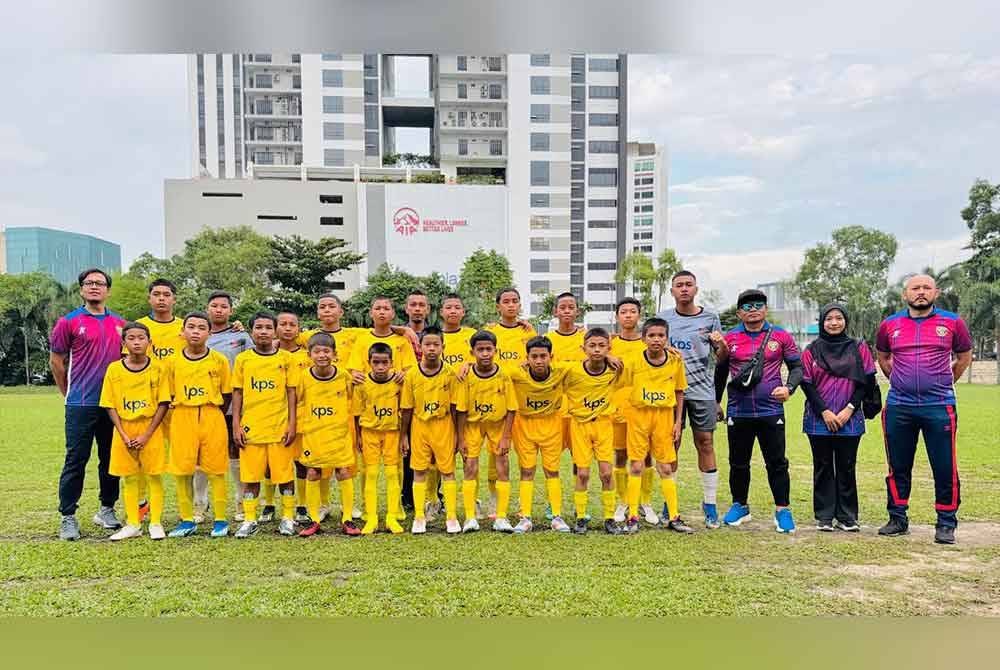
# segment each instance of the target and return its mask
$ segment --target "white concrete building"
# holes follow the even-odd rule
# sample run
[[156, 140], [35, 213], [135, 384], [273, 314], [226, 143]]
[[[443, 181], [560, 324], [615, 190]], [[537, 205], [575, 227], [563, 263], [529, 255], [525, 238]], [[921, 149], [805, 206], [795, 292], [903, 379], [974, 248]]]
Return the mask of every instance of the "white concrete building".
[[627, 150], [627, 182], [629, 189], [627, 204], [627, 238], [630, 252], [644, 253], [654, 260], [670, 243], [668, 188], [668, 161], [665, 149], [653, 143], [641, 142], [629, 142]]

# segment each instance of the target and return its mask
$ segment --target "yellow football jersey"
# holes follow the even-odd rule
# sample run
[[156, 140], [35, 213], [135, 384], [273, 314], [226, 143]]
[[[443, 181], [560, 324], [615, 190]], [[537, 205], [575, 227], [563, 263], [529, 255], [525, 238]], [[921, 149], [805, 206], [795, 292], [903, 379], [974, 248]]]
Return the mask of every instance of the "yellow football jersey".
[[291, 355], [294, 362], [299, 367], [300, 377], [300, 380], [305, 371], [312, 367], [312, 361], [309, 356], [307, 349], [300, 345], [296, 350], [286, 350]]
[[619, 336], [614, 336], [611, 341], [610, 350], [611, 355], [616, 357], [624, 361], [633, 356], [640, 354], [646, 350], [645, 342], [640, 338], [633, 340], [626, 340]]
[[281, 441], [286, 430], [289, 418], [288, 413], [287, 388], [297, 386], [299, 382], [299, 369], [290, 353], [280, 350], [264, 355], [252, 349], [238, 355], [235, 361], [232, 377], [233, 389], [242, 389], [242, 408], [241, 413], [242, 427], [247, 444], [267, 444]]
[[385, 382], [376, 381], [368, 374], [364, 383], [353, 387], [350, 409], [351, 416], [359, 416], [360, 427], [381, 432], [399, 430], [399, 407], [401, 391], [401, 385], [395, 382], [391, 377]]
[[503, 420], [508, 411], [516, 411], [518, 407], [518, 399], [509, 375], [499, 366], [490, 376], [481, 377], [474, 367], [468, 373], [464, 380], [455, 404], [457, 411], [467, 412], [467, 422], [491, 422]]
[[190, 406], [199, 406], [209, 404], [220, 406], [224, 404], [223, 395], [232, 393], [232, 382], [229, 362], [225, 355], [217, 351], [208, 350], [204, 356], [194, 359], [190, 358], [183, 349], [168, 358], [165, 363], [165, 369], [173, 398], [173, 405]]
[[580, 421], [587, 421], [602, 416], [614, 414], [613, 394], [619, 382], [618, 376], [610, 366], [606, 366], [603, 372], [595, 375], [586, 370], [584, 362], [566, 364], [567, 370], [564, 388], [568, 405], [567, 409], [570, 416]]
[[470, 352], [471, 352], [470, 338], [475, 334], [476, 330], [468, 327], [463, 327], [458, 330], [453, 332], [444, 331], [444, 349], [442, 358], [447, 365], [451, 366], [456, 370], [460, 369], [465, 363], [474, 363], [474, 359]]
[[562, 366], [556, 366], [551, 368], [547, 377], [540, 381], [534, 378], [528, 370], [520, 367], [514, 370], [510, 375], [518, 401], [518, 415], [536, 417], [560, 413], [563, 406], [563, 383], [569, 368]]
[[407, 371], [402, 388], [400, 407], [406, 409], [411, 408], [415, 418], [425, 421], [448, 416], [459, 384], [454, 372], [448, 365], [443, 365], [439, 371], [432, 375], [426, 374], [418, 364]]
[[182, 350], [187, 343], [182, 336], [183, 320], [175, 316], [171, 321], [163, 322], [155, 320], [152, 316], [144, 316], [135, 321], [144, 325], [150, 330], [151, 345], [148, 351], [149, 355], [161, 361]]
[[546, 335], [552, 343], [553, 347], [552, 352], [552, 358], [553, 362], [565, 362], [582, 361], [586, 359], [586, 355], [583, 349], [585, 329], [581, 327], [575, 330], [572, 334], [566, 335], [562, 334], [555, 330], [549, 331]]
[[622, 377], [622, 385], [631, 387], [627, 401], [634, 407], [674, 407], [676, 403], [675, 392], [686, 390], [687, 386], [684, 364], [681, 357], [668, 352], [666, 360], [659, 365], [652, 365], [645, 355], [633, 357], [626, 362]]
[[335, 342], [336, 352], [336, 356], [335, 360], [340, 363], [342, 367], [346, 367], [349, 361], [359, 334], [366, 332], [366, 329], [360, 328], [350, 328], [342, 327], [335, 331], [329, 331], [319, 328], [302, 331], [296, 341], [298, 345], [306, 349], [308, 354], [308, 341], [311, 336], [317, 333], [323, 332], [333, 337]]
[[505, 371], [509, 371], [518, 367], [526, 358], [525, 344], [537, 334], [533, 327], [525, 331], [520, 325], [508, 327], [498, 323], [491, 326], [486, 329], [497, 337], [497, 353], [495, 357], [496, 363]]
[[303, 434], [319, 433], [330, 442], [346, 439], [352, 426], [350, 411], [351, 377], [346, 369], [335, 368], [333, 377], [326, 379], [319, 379], [310, 367], [303, 371], [296, 390], [297, 408], [297, 432]]
[[135, 371], [126, 368], [124, 360], [113, 363], [108, 367], [104, 379], [99, 402], [100, 407], [115, 409], [122, 420], [128, 421], [151, 417], [155, 414], [160, 403], [170, 403], [169, 385], [163, 375], [161, 365], [151, 358], [143, 369]]
[[406, 337], [392, 333], [384, 337], [375, 335], [371, 330], [363, 330], [358, 336], [353, 345], [351, 356], [347, 365], [347, 369], [360, 371], [366, 374], [371, 371], [368, 360], [368, 350], [374, 342], [383, 342], [389, 345], [393, 350], [392, 369], [401, 370], [413, 367], [417, 364], [416, 355], [410, 342]]

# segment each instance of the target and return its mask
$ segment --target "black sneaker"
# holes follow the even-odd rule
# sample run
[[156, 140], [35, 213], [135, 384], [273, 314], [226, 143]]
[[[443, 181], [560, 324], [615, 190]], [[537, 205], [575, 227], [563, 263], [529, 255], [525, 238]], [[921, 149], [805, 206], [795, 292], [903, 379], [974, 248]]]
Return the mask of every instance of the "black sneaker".
[[833, 522], [829, 520], [817, 520], [816, 529], [821, 532], [834, 532], [834, 527]]
[[586, 519], [581, 518], [576, 520], [576, 523], [573, 529], [574, 533], [582, 535], [586, 534], [588, 530], [588, 523]]
[[666, 528], [671, 531], [683, 534], [692, 534], [696, 532], [679, 517], [671, 520], [666, 524]]
[[955, 528], [938, 525], [935, 530], [934, 542], [938, 544], [955, 544]]
[[860, 527], [857, 521], [851, 520], [846, 521], [834, 520], [834, 527], [842, 531], [847, 532], [860, 532]]
[[276, 509], [274, 505], [265, 505], [262, 509], [257, 520], [261, 523], [269, 523], [273, 521], [275, 517]]
[[631, 535], [639, 533], [639, 521], [638, 517], [632, 517], [628, 519], [626, 527], [626, 532]]
[[888, 523], [878, 530], [878, 534], [882, 536], [896, 536], [908, 534], [908, 521], [900, 519], [896, 517], [891, 517]]
[[605, 519], [604, 524], [604, 529], [607, 534], [615, 535], [619, 535], [623, 534], [624, 530], [620, 524], [612, 519]]

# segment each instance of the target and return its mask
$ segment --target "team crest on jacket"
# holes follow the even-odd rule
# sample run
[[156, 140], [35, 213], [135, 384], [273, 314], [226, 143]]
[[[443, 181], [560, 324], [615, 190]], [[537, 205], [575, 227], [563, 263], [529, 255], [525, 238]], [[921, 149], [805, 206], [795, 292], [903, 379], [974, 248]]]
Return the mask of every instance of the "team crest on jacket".
[[940, 337], [945, 337], [948, 333], [948, 328], [942, 325], [938, 325], [935, 329], [936, 334]]
[[768, 349], [773, 352], [778, 350], [780, 344], [776, 341], [772, 340], [768, 342]]

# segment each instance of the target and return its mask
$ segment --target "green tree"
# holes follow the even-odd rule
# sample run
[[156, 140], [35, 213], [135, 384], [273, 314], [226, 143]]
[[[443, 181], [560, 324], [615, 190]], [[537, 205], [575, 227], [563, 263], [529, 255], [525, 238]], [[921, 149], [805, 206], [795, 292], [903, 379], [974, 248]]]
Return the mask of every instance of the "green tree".
[[148, 287], [149, 280], [162, 275], [158, 274], [149, 275], [149, 279], [135, 274], [130, 267], [129, 273], [115, 273], [112, 278], [112, 286], [108, 299], [108, 308], [131, 320], [139, 318], [149, 313], [150, 309], [148, 301], [149, 296]]
[[[536, 301], [542, 303], [538, 314], [528, 319], [531, 324], [538, 330], [541, 325], [554, 318], [554, 311], [557, 294], [550, 292], [540, 292], [534, 294]], [[593, 308], [590, 302], [578, 301], [578, 320], [582, 320]]]
[[[994, 347], [1000, 344], [1000, 184], [993, 184], [981, 179], [974, 183], [969, 192], [969, 203], [960, 213], [971, 233], [968, 247], [973, 253], [972, 257], [962, 264], [964, 280], [959, 292], [962, 299], [963, 314], [967, 319], [974, 338], [979, 340], [981, 351], [990, 338]], [[1000, 356], [997, 360], [998, 379], [1000, 379]]]
[[513, 285], [513, 275], [508, 259], [494, 250], [486, 251], [480, 248], [471, 254], [465, 261], [460, 272], [457, 292], [462, 295], [465, 303], [468, 323], [477, 327], [497, 319], [495, 296], [499, 290]]
[[627, 255], [617, 269], [615, 277], [616, 282], [621, 283], [631, 284], [633, 293], [643, 305], [643, 312], [648, 315], [655, 314], [657, 303], [653, 297], [654, 285], [657, 281], [657, 273], [652, 261], [648, 256], [639, 252], [634, 252]]
[[820, 243], [806, 250], [804, 261], [794, 280], [800, 296], [810, 303], [822, 305], [835, 300], [844, 303], [850, 314], [850, 334], [871, 340], [882, 316], [882, 305], [886, 304], [889, 289], [888, 271], [895, 258], [898, 244], [894, 236], [880, 231], [859, 226], [849, 226], [833, 231], [831, 243]]
[[660, 252], [656, 260], [654, 270], [654, 279], [653, 283], [656, 296], [656, 311], [659, 312], [662, 308], [662, 301], [663, 297], [668, 291], [671, 285], [672, 276], [682, 269], [682, 265], [673, 249], [667, 248]]
[[719, 313], [720, 323], [724, 332], [736, 327], [739, 323], [739, 319], [737, 315], [737, 309], [735, 305], [726, 308]]
[[287, 309], [303, 316], [309, 316], [315, 313], [318, 295], [333, 290], [333, 279], [341, 272], [355, 266], [364, 259], [364, 254], [344, 250], [348, 243], [340, 238], [327, 237], [317, 241], [306, 240], [297, 235], [289, 237], [274, 237], [268, 241], [271, 253], [271, 261], [267, 271], [269, 282], [277, 290], [265, 301], [273, 309]]
[[356, 292], [343, 304], [345, 325], [363, 327], [371, 325], [369, 312], [372, 301], [379, 296], [389, 297], [393, 302], [396, 312], [396, 323], [400, 324], [405, 323], [406, 317], [404, 309], [406, 298], [413, 289], [419, 289], [426, 293], [431, 310], [429, 321], [433, 323], [444, 295], [452, 290], [438, 272], [428, 276], [416, 276], [384, 263], [378, 267], [375, 273], [369, 276], [367, 286]]
[[[48, 332], [61, 313], [66, 311], [72, 301], [71, 290], [61, 285], [48, 274], [39, 272], [18, 275], [0, 275], [0, 355], [9, 363], [20, 363], [24, 384], [30, 384], [33, 372], [42, 372], [41, 368], [33, 370], [32, 361], [37, 367], [40, 357], [32, 355], [39, 352], [48, 353]], [[13, 373], [12, 364], [6, 372]], [[14, 382], [9, 377], [5, 382]]]

